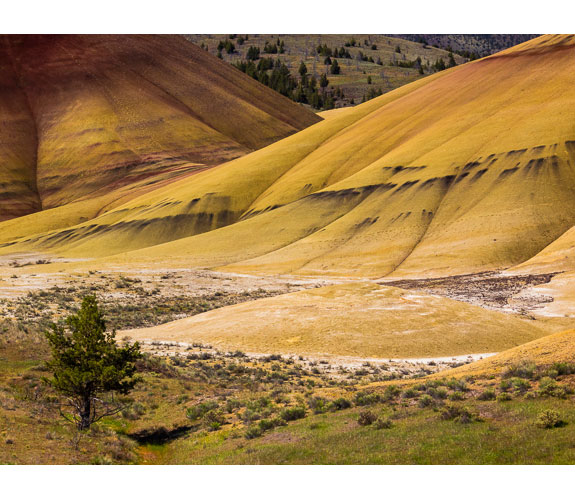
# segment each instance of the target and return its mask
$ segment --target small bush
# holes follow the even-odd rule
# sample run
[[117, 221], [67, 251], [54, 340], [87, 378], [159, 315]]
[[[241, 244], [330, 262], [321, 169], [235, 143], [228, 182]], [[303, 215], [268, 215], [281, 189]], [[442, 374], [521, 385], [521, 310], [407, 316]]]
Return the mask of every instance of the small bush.
[[441, 420], [452, 420], [459, 423], [466, 424], [478, 419], [476, 415], [474, 414], [468, 409], [464, 407], [454, 406], [446, 406], [441, 414]]
[[549, 377], [543, 377], [539, 382], [539, 386], [538, 393], [542, 396], [553, 396], [556, 389], [557, 389], [558, 385], [556, 381]]
[[264, 432], [259, 426], [251, 426], [246, 429], [245, 434], [244, 434], [247, 439], [253, 439], [262, 436]]
[[439, 400], [446, 399], [448, 396], [448, 392], [445, 388], [441, 387], [435, 388], [430, 386], [427, 390], [427, 394], [436, 399], [441, 399]]
[[523, 360], [520, 362], [512, 365], [505, 369], [502, 375], [503, 378], [509, 378], [514, 377], [526, 379], [533, 379], [536, 373], [537, 366], [533, 361], [527, 360]]
[[457, 392], [465, 392], [469, 390], [465, 381], [461, 379], [452, 379], [446, 382], [446, 386], [450, 389]]
[[201, 403], [192, 407], [187, 408], [186, 413], [187, 417], [191, 420], [196, 420], [203, 417], [207, 412], [218, 409], [219, 404], [215, 401], [206, 401], [208, 402]]
[[559, 376], [575, 374], [575, 363], [571, 363], [557, 362], [559, 363], [554, 363], [551, 368], [557, 372]]
[[393, 425], [392, 421], [388, 418], [379, 417], [374, 423], [374, 427], [377, 429], [388, 429], [392, 427]]
[[419, 394], [418, 393], [414, 388], [410, 388], [406, 390], [405, 390], [402, 395], [403, 398], [407, 398], [409, 399], [418, 397]]
[[545, 410], [538, 415], [536, 423], [538, 427], [548, 429], [564, 425], [564, 423], [561, 419], [559, 414], [557, 411], [548, 409], [549, 410]]
[[259, 424], [258, 424], [261, 430], [264, 431], [272, 429], [275, 427], [274, 422], [270, 419], [263, 419], [259, 421]]
[[225, 419], [222, 411], [215, 409], [207, 412], [203, 417], [203, 421], [206, 426], [211, 430], [216, 430], [220, 429], [223, 424], [225, 424]]
[[465, 395], [461, 392], [459, 391], [455, 391], [457, 392], [454, 392], [449, 395], [449, 399], [452, 401], [459, 401], [465, 399]]
[[423, 394], [419, 400], [419, 406], [423, 408], [432, 406], [434, 402], [434, 399], [428, 394]]
[[496, 394], [494, 390], [492, 389], [487, 389], [481, 393], [477, 398], [478, 400], [485, 401], [491, 401], [496, 399]]
[[515, 378], [510, 379], [512, 386], [515, 391], [520, 393], [524, 393], [530, 389], [531, 387], [530, 383], [526, 380], [517, 377]]
[[331, 402], [331, 408], [336, 411], [346, 409], [351, 407], [352, 405], [351, 401], [345, 398], [341, 397], [336, 399]]
[[316, 414], [320, 414], [324, 413], [328, 411], [328, 401], [322, 397], [313, 397], [309, 398], [308, 403], [309, 408]]
[[384, 392], [383, 398], [385, 401], [389, 401], [393, 399], [398, 396], [401, 392], [400, 388], [394, 385], [387, 386]]
[[512, 387], [512, 383], [507, 379], [503, 379], [500, 383], [500, 389], [503, 391], [507, 391], [511, 389]]
[[539, 385], [538, 394], [541, 396], [555, 397], [563, 399], [566, 398], [567, 394], [571, 392], [569, 389], [564, 386], [560, 385], [554, 380], [549, 377], [544, 377], [540, 380]]
[[381, 395], [374, 393], [362, 392], [358, 392], [355, 396], [354, 401], [357, 406], [367, 406], [375, 404], [381, 400]]
[[301, 407], [292, 407], [284, 409], [281, 413], [280, 417], [287, 422], [297, 420], [305, 417], [306, 413], [305, 408]]
[[358, 420], [357, 420], [359, 425], [363, 426], [367, 426], [373, 424], [377, 419], [378, 418], [376, 414], [369, 410], [365, 410], [359, 413]]
[[505, 392], [503, 393], [498, 394], [497, 398], [496, 398], [498, 402], [503, 402], [512, 400], [512, 398], [511, 394]]

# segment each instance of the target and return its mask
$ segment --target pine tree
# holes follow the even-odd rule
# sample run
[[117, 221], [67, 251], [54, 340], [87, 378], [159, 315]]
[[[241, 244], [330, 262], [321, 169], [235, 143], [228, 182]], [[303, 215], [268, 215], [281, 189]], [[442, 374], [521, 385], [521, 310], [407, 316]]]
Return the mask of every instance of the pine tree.
[[140, 379], [135, 375], [136, 369], [135, 363], [141, 356], [138, 343], [120, 348], [115, 341], [115, 331], [106, 331], [106, 325], [94, 295], [83, 298], [81, 307], [77, 314], [69, 316], [66, 320], [66, 327], [53, 325], [51, 331], [45, 333], [52, 351], [52, 358], [47, 364], [54, 377], [45, 381], [66, 398], [67, 406], [72, 409], [71, 415], [60, 411], [66, 419], [76, 424], [79, 430], [87, 429], [93, 423], [104, 417], [118, 413], [123, 407], [114, 402], [114, 394], [128, 394]]
[[337, 75], [338, 73], [339, 75], [341, 70], [336, 58], [334, 59], [331, 65], [330, 70], [331, 74]]
[[249, 61], [250, 60], [254, 61], [260, 58], [260, 50], [258, 47], [252, 46], [248, 49], [246, 57]]

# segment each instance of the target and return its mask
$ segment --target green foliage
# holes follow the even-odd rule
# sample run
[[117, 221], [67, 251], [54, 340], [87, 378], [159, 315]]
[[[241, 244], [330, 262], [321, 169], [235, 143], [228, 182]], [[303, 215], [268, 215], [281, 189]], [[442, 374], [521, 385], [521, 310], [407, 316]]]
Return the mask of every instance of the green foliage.
[[325, 398], [319, 397], [313, 397], [309, 398], [308, 403], [309, 408], [316, 414], [321, 414], [327, 412], [329, 408], [329, 402]]
[[440, 58], [434, 63], [433, 68], [436, 71], [442, 71], [446, 69], [446, 65], [444, 60], [442, 59], [444, 58]]
[[538, 394], [541, 396], [553, 397], [557, 397], [562, 399], [566, 397], [568, 392], [566, 388], [558, 384], [556, 381], [549, 377], [543, 377], [539, 382]]
[[514, 364], [510, 366], [505, 369], [502, 375], [503, 378], [509, 378], [514, 377], [526, 379], [533, 379], [535, 376], [537, 367], [535, 363], [529, 360], [522, 360], [521, 362]]
[[355, 394], [354, 401], [357, 406], [367, 406], [372, 405], [377, 403], [381, 400], [381, 396], [379, 394], [371, 392], [365, 392], [361, 391]]
[[453, 401], [459, 401], [465, 399], [465, 396], [463, 392], [459, 391], [454, 391], [456, 392], [451, 393], [448, 398]]
[[403, 392], [402, 397], [410, 399], [411, 398], [419, 397], [418, 396], [418, 392], [413, 388], [409, 388]]
[[390, 429], [393, 425], [392, 421], [388, 418], [380, 417], [374, 422], [374, 427], [377, 429]]
[[248, 48], [248, 49], [246, 57], [249, 61], [254, 61], [260, 58], [260, 50], [258, 47], [252, 46]]
[[561, 426], [565, 424], [561, 419], [560, 414], [554, 410], [548, 409], [543, 411], [538, 415], [536, 423], [537, 426], [543, 428], [548, 429]]
[[575, 363], [571, 363], [559, 362], [558, 363], [554, 363], [551, 368], [556, 371], [559, 376], [575, 374]]
[[434, 399], [428, 394], [423, 394], [419, 400], [419, 406], [423, 408], [433, 406], [434, 402]]
[[496, 394], [494, 390], [492, 389], [487, 389], [481, 393], [477, 398], [478, 400], [487, 401], [491, 401], [496, 399]]
[[343, 99], [343, 94], [340, 89], [336, 89], [332, 92], [328, 92], [326, 88], [329, 82], [324, 74], [320, 78], [320, 84], [321, 90], [317, 88], [317, 81], [315, 77], [308, 78], [307, 67], [302, 60], [299, 69], [300, 80], [291, 74], [289, 68], [278, 57], [275, 61], [271, 58], [261, 58], [257, 64], [248, 57], [247, 61], [236, 62], [234, 66], [251, 77], [289, 98], [299, 103], [308, 104], [316, 109], [332, 109], [335, 105], [335, 96]]
[[364, 410], [362, 411], [361, 411], [358, 417], [358, 424], [361, 426], [367, 426], [373, 424], [377, 419], [378, 418], [376, 414], [369, 410]]
[[191, 420], [197, 420], [201, 418], [209, 412], [217, 409], [219, 405], [216, 401], [206, 401], [208, 402], [201, 403], [191, 407], [187, 408], [186, 413], [187, 418]]
[[349, 408], [353, 405], [352, 404], [348, 399], [341, 397], [334, 400], [330, 403], [331, 408], [337, 411], [337, 410], [341, 410]]
[[368, 91], [363, 97], [362, 102], [365, 102], [370, 100], [383, 94], [383, 92], [381, 88], [376, 89], [372, 87]]
[[67, 419], [73, 421], [80, 430], [89, 428], [91, 424], [106, 416], [120, 412], [123, 408], [114, 402], [114, 394], [127, 395], [139, 380], [136, 374], [136, 362], [142, 357], [138, 343], [120, 348], [115, 341], [115, 331], [106, 332], [106, 324], [94, 296], [88, 296], [83, 299], [81, 307], [77, 314], [67, 317], [64, 326], [53, 325], [52, 330], [45, 333], [52, 352], [52, 359], [46, 364], [53, 374], [53, 378], [46, 380], [52, 387], [66, 398], [68, 406], [73, 410], [71, 416], [62, 413]]
[[288, 421], [292, 421], [300, 419], [305, 417], [306, 413], [305, 408], [301, 407], [292, 407], [290, 408], [285, 408], [280, 414], [281, 419]]
[[251, 426], [246, 429], [245, 434], [244, 434], [247, 439], [253, 439], [262, 436], [264, 432], [261, 427], [257, 426]]
[[459, 423], [466, 424], [471, 422], [475, 420], [479, 420], [478, 417], [467, 408], [458, 406], [447, 405], [443, 410], [441, 414], [441, 420], [452, 420]]
[[231, 40], [229, 39], [224, 40], [226, 41], [220, 41], [217, 47], [217, 51], [221, 53], [224, 49], [225, 50], [227, 54], [231, 54], [235, 52], [235, 46]]
[[400, 388], [394, 385], [391, 385], [386, 387], [383, 397], [384, 401], [389, 401], [393, 399], [398, 396], [401, 392]]
[[341, 73], [341, 69], [338, 63], [337, 59], [334, 59], [330, 67], [330, 73], [334, 75], [337, 75]]
[[224, 415], [222, 410], [218, 409], [212, 409], [205, 413], [203, 417], [203, 421], [206, 426], [212, 431], [220, 429], [223, 424], [225, 424], [225, 420]]

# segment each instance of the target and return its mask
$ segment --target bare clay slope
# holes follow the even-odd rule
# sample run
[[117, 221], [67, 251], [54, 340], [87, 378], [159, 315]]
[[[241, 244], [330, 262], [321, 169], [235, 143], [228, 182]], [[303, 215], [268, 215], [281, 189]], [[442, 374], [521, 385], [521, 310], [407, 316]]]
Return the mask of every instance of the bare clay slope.
[[[340, 113], [297, 134], [237, 160], [137, 198], [93, 220], [60, 233], [44, 234], [19, 243], [15, 248], [37, 247], [72, 256], [101, 256], [143, 247], [147, 248], [107, 260], [152, 265], [159, 261], [176, 265], [215, 267], [236, 272], [352, 275], [368, 277], [457, 274], [505, 268], [527, 261], [575, 224], [575, 121], [575, 38], [571, 36], [544, 36], [493, 56], [428, 77], [352, 109]], [[194, 236], [150, 247], [187, 234]], [[173, 220], [182, 231], [173, 231]]]
[[[0, 76], [3, 90], [0, 94], [0, 115], [3, 120], [0, 145], [0, 220], [54, 208], [78, 201], [100, 198], [99, 209], [116, 200], [124, 200], [174, 178], [197, 171], [199, 167], [213, 166], [269, 144], [318, 121], [313, 113], [291, 102], [178, 36], [132, 35], [5, 35], [0, 40]], [[87, 210], [74, 206], [68, 211], [77, 215], [65, 217], [64, 224], [76, 223], [98, 214], [92, 202]], [[52, 229], [54, 224], [48, 220], [31, 226], [30, 231]], [[10, 226], [12, 239], [27, 232]]]

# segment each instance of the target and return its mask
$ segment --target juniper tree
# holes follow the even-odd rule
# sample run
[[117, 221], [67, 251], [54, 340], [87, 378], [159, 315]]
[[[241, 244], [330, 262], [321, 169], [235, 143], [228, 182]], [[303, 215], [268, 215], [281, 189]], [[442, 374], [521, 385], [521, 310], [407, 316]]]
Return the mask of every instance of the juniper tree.
[[106, 416], [116, 414], [124, 408], [115, 401], [116, 394], [127, 395], [140, 379], [135, 375], [136, 369], [135, 363], [142, 356], [138, 343], [119, 348], [115, 341], [115, 331], [106, 331], [106, 324], [94, 296], [88, 296], [83, 299], [81, 307], [77, 314], [67, 317], [64, 326], [53, 325], [51, 331], [45, 332], [52, 351], [52, 359], [46, 364], [53, 374], [53, 378], [46, 380], [54, 389], [65, 397], [67, 406], [73, 411], [70, 415], [60, 410], [63, 417], [76, 424], [79, 430], [87, 429], [93, 423]]
[[330, 72], [335, 75], [340, 74], [340, 67], [336, 59], [334, 59], [330, 68]]

